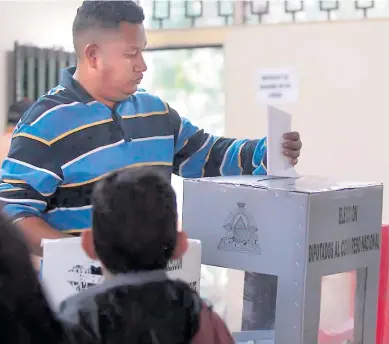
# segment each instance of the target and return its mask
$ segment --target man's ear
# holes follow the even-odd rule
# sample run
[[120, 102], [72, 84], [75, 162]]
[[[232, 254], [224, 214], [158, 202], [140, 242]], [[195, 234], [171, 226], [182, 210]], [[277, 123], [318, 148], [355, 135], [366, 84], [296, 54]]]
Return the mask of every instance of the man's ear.
[[93, 260], [98, 260], [95, 249], [93, 241], [93, 233], [91, 229], [87, 229], [82, 232], [81, 241], [82, 247], [85, 252], [89, 258], [91, 258]]
[[84, 51], [85, 57], [89, 65], [92, 69], [95, 69], [97, 66], [97, 56], [99, 51], [99, 47], [95, 44], [89, 44], [85, 46]]
[[180, 259], [185, 254], [188, 249], [189, 244], [188, 243], [188, 238], [185, 232], [180, 231], [177, 234], [176, 246], [173, 255], [172, 259]]

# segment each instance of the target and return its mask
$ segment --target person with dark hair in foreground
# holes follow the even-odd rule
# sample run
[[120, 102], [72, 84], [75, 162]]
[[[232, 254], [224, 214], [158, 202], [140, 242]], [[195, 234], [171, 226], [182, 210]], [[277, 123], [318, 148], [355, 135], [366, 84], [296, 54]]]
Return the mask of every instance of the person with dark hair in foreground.
[[29, 252], [18, 230], [4, 215], [0, 213], [0, 329], [1, 327], [0, 342], [3, 344], [40, 344], [45, 343], [66, 344], [70, 343], [65, 331], [65, 327], [58, 321], [52, 312], [42, 290], [40, 283], [32, 266], [30, 259]]
[[[18, 223], [35, 253], [41, 255], [41, 238], [59, 238], [91, 228], [91, 192], [95, 183], [110, 173], [122, 169], [137, 166], [147, 166], [162, 173], [169, 178], [174, 173], [183, 177], [193, 177], [250, 174], [266, 174], [266, 138], [254, 140], [218, 137], [205, 132], [180, 115], [160, 98], [139, 90], [138, 87], [147, 68], [143, 55], [147, 42], [145, 31], [143, 10], [134, 1], [84, 1], [78, 10], [73, 25], [74, 46], [77, 56], [77, 66], [63, 71], [60, 84], [38, 100], [24, 115], [14, 132], [8, 157], [3, 161], [0, 189], [0, 199], [4, 204], [4, 211]], [[285, 133], [282, 150], [293, 164], [297, 163], [302, 144], [298, 133]]]
[[93, 223], [92, 230], [83, 231], [82, 242], [83, 248], [90, 258], [101, 261], [106, 279], [102, 284], [88, 289], [64, 301], [60, 306], [59, 317], [76, 328], [81, 328], [96, 343], [171, 344], [231, 344], [233, 340], [223, 321], [209, 307], [204, 304], [196, 292], [191, 289], [187, 283], [168, 279], [166, 269], [169, 260], [182, 257], [187, 248], [187, 239], [184, 233], [177, 231], [176, 197], [168, 179], [142, 169], [134, 169], [113, 174], [98, 183], [92, 195], [93, 211]]

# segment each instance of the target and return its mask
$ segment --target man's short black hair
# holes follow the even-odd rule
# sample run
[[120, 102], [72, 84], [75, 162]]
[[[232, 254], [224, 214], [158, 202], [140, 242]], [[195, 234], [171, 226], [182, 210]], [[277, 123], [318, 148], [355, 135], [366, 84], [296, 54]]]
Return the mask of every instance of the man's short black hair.
[[73, 40], [76, 52], [77, 50], [77, 46], [76, 42], [78, 34], [90, 29], [118, 29], [122, 22], [127, 22], [133, 24], [142, 24], [145, 18], [142, 7], [138, 6], [134, 1], [93, 1], [90, 0], [82, 2], [84, 3], [78, 8], [76, 16], [73, 23]]
[[168, 262], [172, 257], [176, 242], [177, 234], [177, 215], [176, 196], [169, 180], [147, 169], [137, 168], [114, 173], [97, 184], [92, 194], [93, 214], [93, 234], [96, 253], [105, 267], [112, 273], [121, 273], [146, 270], [165, 269]]

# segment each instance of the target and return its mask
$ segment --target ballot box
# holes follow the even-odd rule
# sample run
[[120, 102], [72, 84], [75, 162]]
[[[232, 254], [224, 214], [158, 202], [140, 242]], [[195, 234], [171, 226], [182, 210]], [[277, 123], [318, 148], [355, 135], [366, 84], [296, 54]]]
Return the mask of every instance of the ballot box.
[[[102, 282], [103, 278], [101, 266], [99, 262], [91, 260], [85, 253], [81, 246], [81, 237], [71, 238], [42, 241], [43, 251], [43, 258], [41, 268], [41, 277], [43, 286], [52, 305], [56, 309], [63, 300], [72, 295]], [[173, 279], [179, 279], [185, 281], [195, 290], [199, 290], [201, 258], [201, 243], [197, 240], [189, 240], [189, 248], [185, 255], [180, 259], [170, 261], [167, 268], [168, 276]]]
[[191, 238], [198, 239], [202, 241], [202, 263], [213, 269], [227, 270], [224, 294], [224, 307], [219, 307], [221, 314], [238, 343], [265, 344], [313, 344], [376, 343], [376, 330], [381, 231], [382, 197], [383, 185], [372, 183], [340, 182], [317, 177], [279, 178], [264, 176], [236, 176], [184, 180], [183, 215], [183, 228]]

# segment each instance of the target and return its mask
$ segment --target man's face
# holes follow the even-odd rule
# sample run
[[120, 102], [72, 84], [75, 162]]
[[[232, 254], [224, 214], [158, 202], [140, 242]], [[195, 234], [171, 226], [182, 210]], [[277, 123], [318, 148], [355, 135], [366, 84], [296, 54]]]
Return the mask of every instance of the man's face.
[[137, 88], [143, 77], [143, 73], [148, 69], [143, 57], [143, 52], [147, 43], [143, 24], [134, 24], [122, 23], [119, 31], [110, 32], [99, 39], [99, 43], [95, 48], [94, 66], [95, 80], [100, 84], [96, 86], [100, 89], [102, 95], [108, 100], [115, 102], [121, 101], [126, 99], [137, 90]]

